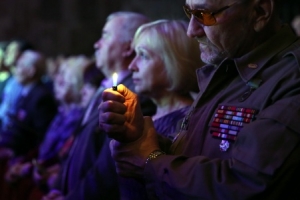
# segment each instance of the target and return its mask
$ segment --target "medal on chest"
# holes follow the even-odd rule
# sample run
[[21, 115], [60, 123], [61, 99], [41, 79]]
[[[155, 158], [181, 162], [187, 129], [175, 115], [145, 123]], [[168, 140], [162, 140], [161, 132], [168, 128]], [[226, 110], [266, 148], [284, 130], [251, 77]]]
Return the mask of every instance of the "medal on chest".
[[230, 146], [230, 142], [234, 142], [237, 138], [238, 134], [245, 124], [247, 124], [254, 120], [257, 113], [257, 110], [248, 108], [229, 106], [220, 105], [213, 116], [213, 119], [210, 125], [210, 132], [212, 136], [213, 137], [221, 140], [221, 142], [219, 146], [220, 150], [220, 151], [224, 151], [224, 152], [228, 150]]

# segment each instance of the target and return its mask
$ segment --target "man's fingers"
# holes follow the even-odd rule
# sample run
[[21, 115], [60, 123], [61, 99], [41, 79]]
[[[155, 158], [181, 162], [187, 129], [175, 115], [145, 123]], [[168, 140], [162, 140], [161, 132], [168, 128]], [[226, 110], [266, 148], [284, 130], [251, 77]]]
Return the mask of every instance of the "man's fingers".
[[118, 92], [124, 96], [126, 100], [127, 99], [136, 99], [136, 94], [122, 84], [121, 84], [119, 85], [118, 86]]
[[122, 134], [126, 131], [126, 127], [122, 125], [116, 125], [114, 124], [112, 125], [104, 123], [99, 123], [99, 126], [100, 130], [104, 131], [108, 136], [109, 138], [113, 138], [118, 140], [122, 140], [124, 136], [124, 134]]
[[123, 125], [125, 123], [126, 119], [127, 118], [123, 115], [115, 113], [109, 112], [105, 112], [107, 113], [102, 113], [100, 117], [99, 118], [99, 122], [100, 124], [104, 124], [104, 123], [108, 124]]
[[117, 91], [115, 91], [110, 88], [109, 88], [105, 90], [104, 90], [102, 94], [102, 100], [104, 101], [111, 100], [116, 101], [122, 103], [126, 102], [125, 101], [125, 100], [124, 96]]
[[98, 108], [100, 112], [104, 113], [107, 112], [112, 112], [116, 113], [123, 114], [126, 112], [127, 108], [123, 103], [120, 103], [115, 101], [107, 100], [109, 101], [102, 102], [99, 106]]

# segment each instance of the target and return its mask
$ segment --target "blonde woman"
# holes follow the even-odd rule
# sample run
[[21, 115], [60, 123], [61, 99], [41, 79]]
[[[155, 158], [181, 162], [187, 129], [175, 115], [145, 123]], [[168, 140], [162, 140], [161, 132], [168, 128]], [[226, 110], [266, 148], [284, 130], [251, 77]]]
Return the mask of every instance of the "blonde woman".
[[[133, 72], [133, 79], [135, 86], [135, 91], [140, 94], [150, 97], [157, 106], [156, 114], [152, 118], [157, 132], [166, 137], [172, 140], [175, 136], [177, 125], [180, 120], [184, 117], [189, 107], [193, 103], [192, 93], [198, 92], [198, 88], [195, 70], [203, 65], [200, 60], [200, 54], [197, 41], [187, 37], [186, 33], [188, 24], [187, 22], [179, 20], [159, 20], [141, 26], [136, 33], [132, 44], [136, 52], [136, 56], [128, 68]], [[120, 186], [122, 199], [147, 199], [145, 189], [143, 184], [135, 179], [120, 177]]]
[[133, 42], [133, 46], [137, 54], [129, 67], [133, 72], [133, 79], [135, 86], [135, 92], [146, 95], [151, 98], [157, 107], [157, 112], [152, 118], [154, 122], [156, 129], [160, 134], [173, 139], [176, 127], [176, 122], [185, 116], [186, 111], [193, 101], [191, 94], [198, 91], [196, 75], [195, 70], [203, 65], [200, 60], [200, 54], [197, 41], [187, 37], [186, 33], [188, 24], [187, 22], [180, 20], [159, 20], [144, 25], [139, 28], [136, 33]]
[[[48, 188], [52, 186], [60, 169], [60, 162], [62, 158], [60, 153], [67, 140], [71, 137], [74, 130], [81, 119], [84, 109], [81, 103], [81, 91], [83, 84], [83, 72], [86, 66], [90, 62], [88, 58], [81, 56], [73, 56], [65, 59], [60, 65], [57, 73], [54, 79], [54, 94], [59, 106], [58, 112], [52, 121], [39, 148], [38, 156], [30, 160], [26, 160], [25, 162], [17, 163], [11, 167], [6, 174], [6, 181], [13, 182], [29, 176], [33, 168], [33, 177], [38, 185], [45, 189], [45, 191], [33, 190], [35, 194], [33, 194], [42, 197], [44, 192], [46, 192]], [[24, 182], [19, 182], [19, 188], [21, 188], [28, 183], [28, 179], [24, 179]], [[22, 189], [17, 192], [25, 198]], [[27, 190], [25, 194], [29, 194]]]

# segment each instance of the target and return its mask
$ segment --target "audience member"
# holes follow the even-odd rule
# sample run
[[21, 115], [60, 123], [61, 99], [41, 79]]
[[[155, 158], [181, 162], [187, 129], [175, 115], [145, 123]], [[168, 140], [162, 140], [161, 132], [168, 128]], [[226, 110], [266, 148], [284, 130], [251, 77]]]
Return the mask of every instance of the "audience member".
[[300, 15], [296, 15], [293, 19], [291, 23], [292, 27], [294, 30], [297, 36], [300, 36]]
[[199, 50], [197, 42], [187, 37], [186, 34], [188, 23], [183, 21], [169, 20], [160, 20], [146, 24], [140, 27], [136, 33], [133, 42], [133, 46], [136, 52], [136, 56], [128, 68], [133, 71], [133, 78], [135, 85], [135, 91], [139, 94], [143, 94], [151, 98], [157, 107], [156, 115], [151, 116], [159, 133], [167, 137], [172, 138], [176, 127], [176, 121], [184, 117], [184, 114], [193, 101], [190, 92], [198, 92], [197, 80], [195, 72], [197, 68], [201, 67], [201, 62], [199, 58]]
[[142, 116], [135, 94], [122, 85], [118, 86], [118, 91], [108, 89], [102, 93], [103, 101], [99, 107], [99, 128], [115, 139], [110, 142], [112, 154], [116, 162], [117, 171], [121, 176], [141, 177], [145, 182], [149, 199], [293, 199], [300, 195], [300, 191], [296, 183], [299, 179], [300, 129], [299, 123], [300, 113], [300, 70], [300, 41], [289, 25], [281, 23], [279, 16], [280, 1], [274, 0], [259, 1], [205, 0], [186, 0], [184, 10], [190, 19], [187, 35], [198, 40], [202, 61], [208, 64], [197, 71], [200, 92], [183, 122], [177, 136], [166, 153], [161, 150], [151, 118]]
[[[14, 165], [14, 163], [24, 162], [31, 159], [37, 152], [37, 147], [43, 139], [45, 133], [51, 121], [56, 113], [57, 107], [56, 102], [52, 94], [45, 85], [41, 82], [40, 78], [45, 74], [45, 59], [38, 51], [26, 50], [20, 57], [17, 62], [15, 72], [15, 80], [22, 85], [22, 90], [16, 106], [16, 114], [9, 116], [12, 123], [8, 126], [6, 131], [1, 131], [0, 136], [1, 136], [0, 143], [0, 160], [9, 158], [8, 168]], [[6, 200], [5, 192], [1, 192], [1, 198]]]
[[[131, 63], [129, 67], [133, 72], [133, 78], [135, 85], [135, 91], [139, 94], [144, 94], [151, 98], [157, 107], [157, 112], [152, 118], [156, 129], [158, 133], [168, 138], [173, 139], [176, 132], [177, 122], [182, 119], [193, 101], [190, 92], [197, 92], [198, 88], [196, 74], [196, 69], [202, 66], [199, 57], [199, 50], [197, 41], [187, 37], [186, 34], [188, 23], [184, 21], [176, 20], [159, 20], [141, 26], [137, 31], [134, 38], [133, 43], [136, 53], [135, 59]], [[146, 199], [146, 191], [142, 184], [137, 182], [133, 179], [126, 179], [120, 178], [120, 182], [122, 190], [122, 199]]]
[[8, 115], [14, 115], [16, 112], [17, 99], [18, 99], [21, 92], [22, 88], [21, 84], [14, 78], [14, 74], [15, 68], [17, 61], [20, 56], [24, 51], [29, 49], [33, 49], [32, 45], [28, 42], [25, 40], [17, 39], [13, 39], [15, 40], [10, 41], [7, 46], [4, 54], [3, 67], [4, 65], [5, 69], [9, 74], [5, 85], [3, 89], [2, 97], [2, 101], [0, 107], [0, 114], [1, 126], [0, 130], [6, 131], [10, 123]]
[[54, 88], [55, 96], [59, 103], [59, 110], [47, 131], [46, 136], [40, 146], [39, 153], [35, 170], [35, 177], [38, 182], [47, 183], [47, 187], [52, 187], [54, 178], [57, 174], [60, 167], [61, 157], [60, 153], [67, 139], [70, 138], [76, 128], [82, 117], [84, 107], [82, 106], [81, 99], [81, 90], [83, 86], [83, 72], [86, 66], [90, 61], [86, 58], [81, 56], [79, 57], [72, 57], [64, 61], [59, 68], [58, 74], [54, 79]]
[[4, 64], [5, 52], [7, 47], [9, 43], [8, 41], [1, 41], [0, 44], [0, 69], [1, 73], [3, 71], [7, 71], [7, 70]]
[[[150, 21], [145, 16], [137, 13], [127, 12], [117, 12], [108, 16], [107, 20], [102, 32], [102, 37], [96, 42], [94, 46], [96, 50], [96, 65], [101, 71], [105, 77], [96, 93], [91, 100], [86, 110], [80, 126], [75, 132], [75, 138], [68, 157], [64, 164], [58, 180], [56, 188], [43, 198], [46, 199], [52, 199], [65, 197], [65, 199], [70, 199], [74, 200], [78, 199], [119, 199], [118, 181], [115, 171], [114, 163], [110, 155], [108, 146], [109, 140], [105, 134], [99, 132], [98, 125], [98, 106], [100, 102], [103, 89], [113, 86], [112, 77], [113, 73], [118, 73], [118, 82], [122, 83], [130, 88], [134, 89], [131, 73], [128, 68], [128, 66], [136, 54], [131, 47], [131, 42], [135, 32], [140, 25]], [[155, 111], [155, 106], [151, 100], [147, 98], [140, 98], [142, 111], [146, 115], [152, 115]]]
[[[48, 128], [44, 139], [39, 148], [39, 152], [37, 158], [33, 158], [33, 160], [15, 162], [8, 170], [6, 174], [6, 181], [14, 184], [9, 198], [13, 199], [30, 199], [33, 195], [36, 199], [37, 196], [42, 197], [43, 193], [47, 191], [48, 187], [51, 187], [52, 183], [56, 176], [60, 168], [60, 161], [59, 152], [63, 145], [73, 132], [82, 115], [83, 109], [81, 105], [81, 96], [80, 91], [83, 84], [83, 77], [82, 73], [84, 68], [85, 62], [82, 62], [82, 58], [73, 57], [64, 61], [59, 68], [57, 75], [54, 79], [54, 91], [55, 97], [59, 104], [59, 108], [58, 112]], [[35, 181], [32, 180], [31, 175], [33, 168], [34, 168]]]
[[26, 50], [19, 59], [16, 66], [15, 75], [16, 81], [22, 85], [22, 89], [21, 94], [17, 102], [15, 115], [10, 115], [11, 121], [12, 122], [6, 131], [1, 131], [0, 145], [6, 149], [7, 148], [11, 150], [14, 156], [25, 155], [40, 143], [43, 138], [46, 130], [48, 127], [50, 122], [56, 113], [56, 103], [51, 92], [41, 83], [40, 78], [44, 75], [45, 69], [45, 61], [42, 55], [38, 52], [30, 50]]
[[3, 94], [4, 88], [6, 84], [9, 79], [10, 75], [10, 73], [9, 69], [5, 66], [4, 61], [6, 46], [7, 48], [8, 42], [6, 41], [1, 41], [0, 44], [0, 105], [1, 103], [3, 98]]
[[95, 94], [100, 86], [101, 82], [104, 78], [104, 77], [103, 73], [99, 70], [95, 64], [95, 62], [93, 62], [85, 68], [84, 75], [84, 83], [81, 92], [82, 99], [81, 100], [82, 106], [87, 107], [90, 102], [92, 98]]
[[14, 39], [10, 41], [6, 49], [5, 54], [4, 63], [7, 67], [11, 67], [12, 68], [11, 71], [14, 71], [14, 67], [16, 66], [17, 61], [20, 56], [24, 51], [29, 49], [33, 49], [33, 46], [27, 41], [23, 39]]

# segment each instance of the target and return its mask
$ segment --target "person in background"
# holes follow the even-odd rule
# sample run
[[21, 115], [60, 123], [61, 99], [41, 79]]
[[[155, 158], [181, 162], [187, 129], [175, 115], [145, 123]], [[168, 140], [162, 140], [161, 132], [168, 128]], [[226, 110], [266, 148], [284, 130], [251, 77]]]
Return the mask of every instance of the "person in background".
[[[83, 108], [81, 105], [81, 94], [80, 92], [83, 85], [83, 72], [85, 67], [90, 61], [86, 58], [81, 56], [75, 57], [75, 56], [67, 59], [59, 66], [59, 70], [54, 80], [54, 94], [59, 106], [58, 112], [47, 129], [45, 137], [39, 147], [38, 155], [31, 160], [24, 162], [25, 161], [15, 162], [6, 173], [6, 179], [10, 184], [14, 184], [14, 190], [15, 192], [11, 193], [11, 198], [13, 197], [17, 199], [28, 198], [31, 194], [36, 196], [39, 194], [42, 198], [42, 193], [46, 192], [54, 180], [60, 168], [61, 159], [59, 153], [63, 145], [73, 132], [82, 116]], [[32, 170], [34, 177], [34, 181], [32, 181]], [[41, 190], [35, 190], [37, 185]], [[27, 191], [33, 191], [30, 193]]]
[[45, 137], [39, 148], [39, 154], [37, 158], [37, 163], [34, 169], [36, 182], [46, 183], [47, 189], [51, 187], [59, 170], [62, 158], [60, 153], [65, 143], [71, 136], [81, 120], [84, 109], [82, 105], [82, 97], [81, 92], [84, 82], [83, 73], [87, 65], [89, 65], [90, 61], [87, 57], [81, 56], [73, 56], [62, 62], [60, 66], [57, 74], [54, 79], [54, 90], [56, 99], [59, 103], [59, 109], [57, 114], [48, 129]]
[[[133, 71], [133, 80], [135, 84], [135, 90], [137, 94], [142, 94], [151, 98], [157, 107], [156, 114], [152, 116], [155, 128], [158, 133], [170, 139], [174, 138], [178, 127], [178, 123], [185, 115], [193, 101], [190, 92], [198, 92], [197, 78], [196, 77], [195, 70], [203, 65], [199, 58], [199, 52], [198, 43], [194, 40], [186, 36], [188, 22], [181, 20], [159, 20], [142, 25], [138, 29], [133, 40], [132, 45], [136, 52], [136, 55], [128, 68]], [[134, 179], [124, 178], [120, 178], [120, 186], [123, 192], [122, 199], [146, 199], [146, 190], [142, 183], [135, 182]]]
[[[4, 159], [9, 158], [8, 169], [16, 163], [29, 161], [36, 154], [39, 145], [43, 139], [47, 129], [50, 123], [56, 114], [57, 112], [57, 103], [53, 96], [52, 92], [40, 81], [45, 72], [45, 57], [39, 52], [31, 50], [25, 50], [17, 61], [15, 72], [15, 78], [18, 83], [22, 85], [22, 90], [17, 102], [15, 115], [10, 115], [11, 120], [11, 124], [8, 126], [6, 131], [1, 131], [0, 136], [0, 150], [1, 160]], [[5, 193], [1, 193], [3, 196]]]
[[39, 144], [43, 138], [46, 130], [50, 122], [56, 113], [57, 109], [57, 104], [51, 92], [41, 83], [40, 78], [45, 74], [45, 61], [43, 55], [37, 51], [27, 50], [23, 52], [16, 65], [15, 78], [18, 83], [22, 85], [22, 90], [17, 102], [15, 115], [10, 115], [11, 121], [12, 122], [8, 127], [7, 131], [1, 131], [0, 145], [11, 150], [13, 156], [24, 155], [28, 153]]
[[[117, 12], [109, 15], [103, 28], [101, 37], [94, 45], [95, 50], [96, 64], [97, 68], [102, 72], [105, 77], [100, 86], [88, 105], [81, 122], [81, 126], [75, 131], [74, 137], [74, 141], [71, 147], [69, 156], [63, 166], [56, 185], [54, 189], [45, 195], [44, 199], [58, 199], [62, 198], [75, 200], [86, 199], [119, 199], [119, 194], [118, 181], [113, 161], [110, 155], [108, 146], [109, 142], [109, 138], [98, 129], [98, 106], [101, 100], [101, 96], [104, 89], [113, 86], [112, 76], [114, 72], [118, 73], [118, 83], [122, 83], [130, 88], [134, 88], [131, 71], [127, 68], [135, 55], [134, 49], [131, 48], [131, 42], [135, 32], [140, 25], [149, 22], [148, 18], [141, 14], [132, 12]], [[141, 107], [144, 115], [152, 115], [155, 111], [155, 106], [152, 101], [148, 98], [143, 97], [138, 99], [142, 102]]]
[[8, 127], [11, 122], [10, 121], [9, 115], [14, 115], [16, 111], [17, 99], [18, 99], [21, 92], [22, 88], [21, 84], [14, 78], [14, 73], [17, 61], [21, 55], [25, 50], [29, 50], [34, 48], [33, 47], [28, 41], [21, 39], [12, 39], [8, 44], [5, 50], [3, 60], [3, 67], [8, 73], [8, 75], [6, 83], [3, 89], [2, 97], [2, 101], [0, 105], [0, 115], [1, 125], [0, 130], [6, 131]]
[[92, 98], [95, 94], [100, 86], [101, 82], [104, 78], [104, 77], [103, 73], [99, 70], [95, 64], [95, 62], [93, 61], [85, 68], [84, 75], [84, 82], [83, 86], [81, 90], [81, 95], [82, 97], [81, 102], [82, 106], [87, 107], [90, 102]]
[[6, 48], [9, 42], [5, 41], [1, 41], [0, 44], [0, 105], [1, 103], [3, 98], [3, 94], [4, 88], [7, 82], [8, 81], [11, 74], [9, 70], [5, 65], [4, 63], [5, 53]]
[[291, 25], [295, 32], [297, 36], [300, 36], [300, 15], [296, 15], [293, 19], [291, 23]]
[[9, 41], [0, 41], [0, 70], [3, 71], [7, 71], [6, 66], [4, 64], [5, 52], [7, 47], [9, 43]]
[[[5, 50], [8, 44], [9, 43], [5, 41], [1, 41], [0, 44], [0, 105], [1, 105], [3, 98], [3, 96], [4, 88], [6, 84], [9, 79], [10, 74], [7, 68], [4, 64], [4, 58]], [[0, 161], [0, 192], [1, 192], [2, 184], [4, 180], [1, 180], [2, 177], [3, 178], [3, 174], [5, 173], [6, 167], [6, 161]], [[0, 121], [0, 128], [1, 126], [1, 119]]]
[[300, 128], [299, 124], [300, 114], [300, 40], [288, 24], [282, 24], [279, 15], [281, 1], [275, 0], [254, 1], [238, 0], [186, 0], [184, 11], [190, 19], [187, 34], [199, 42], [201, 60], [207, 64], [197, 70], [198, 83], [200, 92], [183, 121], [177, 136], [172, 142], [171, 146], [164, 151], [158, 141], [156, 131], [150, 118], [142, 116], [135, 94], [122, 85], [118, 86], [118, 90], [107, 89], [102, 93], [103, 101], [99, 107], [99, 129], [114, 138], [110, 144], [118, 175], [140, 178], [145, 182], [149, 199], [262, 199], [266, 200], [281, 199], [293, 199], [300, 196], [300, 190], [296, 183], [300, 177], [299, 165], [300, 143]]

